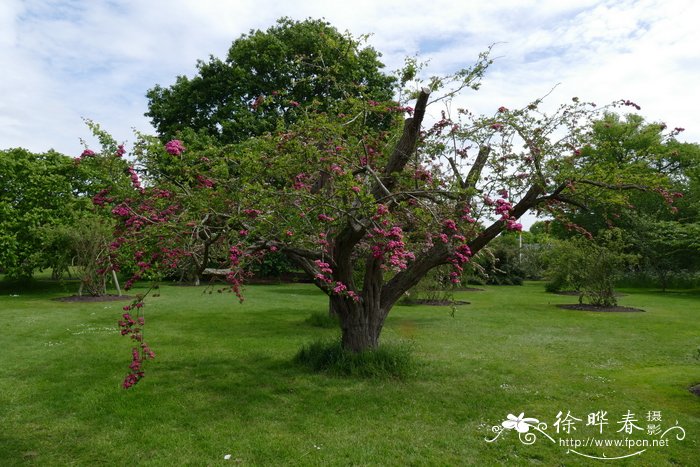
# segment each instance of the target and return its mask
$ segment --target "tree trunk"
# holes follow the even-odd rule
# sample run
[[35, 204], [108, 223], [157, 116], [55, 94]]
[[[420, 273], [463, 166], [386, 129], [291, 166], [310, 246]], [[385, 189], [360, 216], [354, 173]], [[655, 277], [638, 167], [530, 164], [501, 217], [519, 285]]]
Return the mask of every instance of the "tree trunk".
[[342, 332], [342, 345], [344, 349], [354, 352], [360, 352], [377, 348], [379, 344], [379, 338], [383, 325], [386, 314], [380, 307], [378, 301], [362, 301], [356, 302], [346, 297], [335, 296], [331, 296], [331, 307], [339, 312]]
[[329, 299], [329, 304], [328, 311], [329, 317], [334, 318], [339, 318], [340, 314], [338, 310], [336, 310], [335, 306], [334, 308], [333, 301]]

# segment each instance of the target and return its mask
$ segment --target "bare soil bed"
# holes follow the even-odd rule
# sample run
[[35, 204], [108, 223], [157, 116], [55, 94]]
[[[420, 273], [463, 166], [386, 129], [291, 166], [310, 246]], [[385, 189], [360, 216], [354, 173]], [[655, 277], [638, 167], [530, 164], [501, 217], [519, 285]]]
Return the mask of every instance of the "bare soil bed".
[[558, 304], [557, 307], [565, 309], [574, 310], [594, 312], [644, 312], [645, 310], [630, 307], [618, 306], [608, 306], [610, 307], [585, 304]]
[[453, 301], [451, 300], [445, 300], [423, 299], [412, 299], [407, 303], [413, 305], [419, 305], [442, 306], [449, 306], [453, 304], [456, 305], [466, 305], [471, 303], [467, 301], [457, 300]]
[[57, 301], [66, 302], [104, 302], [115, 301], [130, 300], [134, 298], [126, 295], [121, 296], [112, 294], [107, 294], [109, 295], [97, 296], [85, 295], [81, 296], [75, 295], [64, 297], [54, 298], [53, 300]]

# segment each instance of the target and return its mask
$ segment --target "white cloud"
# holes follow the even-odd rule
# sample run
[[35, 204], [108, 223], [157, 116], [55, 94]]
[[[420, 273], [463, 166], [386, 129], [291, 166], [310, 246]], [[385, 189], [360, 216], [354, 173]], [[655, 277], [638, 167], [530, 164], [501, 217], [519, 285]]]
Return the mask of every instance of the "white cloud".
[[686, 140], [700, 141], [700, 125], [694, 106], [700, 99], [696, 83], [700, 70], [699, 33], [694, 23], [700, 16], [699, 2], [679, 0], [614, 1], [610, 0], [546, 1], [493, 0], [489, 2], [438, 0], [431, 2], [405, 1], [271, 1], [164, 0], [107, 2], [71, 0], [4, 0], [0, 6], [0, 76], [0, 147], [23, 146], [38, 152], [52, 147], [67, 154], [80, 153], [79, 138], [90, 136], [80, 117], [96, 119], [119, 140], [132, 139], [131, 127], [151, 132], [147, 119], [145, 92], [155, 84], [170, 85], [178, 74], [193, 75], [196, 59], [205, 59], [211, 54], [223, 58], [232, 40], [253, 28], [265, 28], [284, 15], [295, 18], [324, 17], [341, 30], [347, 29], [356, 34], [373, 33], [369, 42], [382, 52], [389, 71], [400, 66], [404, 57], [423, 50], [433, 73], [446, 72], [471, 64], [479, 52], [496, 42], [495, 55], [500, 57], [485, 80], [482, 90], [465, 98], [465, 105], [488, 114], [501, 105], [518, 106], [542, 95], [561, 82], [549, 100], [553, 104], [577, 95], [584, 99], [605, 102], [626, 97], [639, 103], [650, 120], [664, 119], [669, 125], [687, 127]]

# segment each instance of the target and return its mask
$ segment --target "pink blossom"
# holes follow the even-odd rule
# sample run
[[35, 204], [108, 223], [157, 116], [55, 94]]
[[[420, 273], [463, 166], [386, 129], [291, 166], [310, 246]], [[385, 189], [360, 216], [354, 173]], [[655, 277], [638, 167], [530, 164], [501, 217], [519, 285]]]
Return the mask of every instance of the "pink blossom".
[[165, 144], [165, 149], [169, 154], [177, 156], [181, 155], [185, 150], [183, 143], [179, 140], [172, 140]]
[[305, 181], [308, 177], [308, 174], [302, 172], [302, 173], [297, 174], [294, 178], [293, 188], [296, 190], [302, 190], [307, 188]]
[[244, 209], [243, 212], [245, 215], [253, 219], [257, 217], [261, 214], [262, 214], [262, 211], [257, 209]]
[[522, 224], [518, 223], [516, 219], [511, 218], [506, 220], [506, 229], [512, 231], [522, 231]]
[[203, 176], [198, 174], [196, 177], [200, 187], [202, 187], [213, 188], [215, 184], [214, 183], [213, 181]]
[[325, 222], [331, 222], [335, 220], [334, 218], [323, 213], [317, 215], [318, 220]]
[[450, 219], [447, 219], [443, 221], [443, 225], [446, 229], [455, 231], [457, 230], [457, 226], [454, 220]]
[[332, 165], [331, 163], [330, 170], [331, 172], [337, 175], [342, 175], [345, 173], [343, 169], [338, 165], [334, 163]]
[[123, 217], [129, 216], [129, 210], [124, 204], [121, 204], [112, 209], [112, 214], [114, 214], [118, 216]]

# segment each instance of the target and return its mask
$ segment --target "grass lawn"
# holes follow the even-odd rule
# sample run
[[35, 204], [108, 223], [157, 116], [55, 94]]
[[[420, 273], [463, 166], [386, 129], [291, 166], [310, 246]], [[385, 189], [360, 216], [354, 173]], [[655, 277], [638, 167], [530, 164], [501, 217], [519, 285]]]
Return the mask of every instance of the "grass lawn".
[[[202, 294], [203, 288], [162, 287], [162, 296], [147, 300], [146, 338], [158, 356], [147, 367], [147, 377], [127, 392], [119, 387], [130, 361], [129, 340], [118, 335], [116, 323], [124, 302], [60, 303], [49, 299], [67, 294], [58, 288], [17, 291], [6, 285], [0, 287], [0, 320], [2, 351], [0, 372], [0, 465], [479, 465], [588, 465], [607, 463], [618, 465], [700, 465], [700, 398], [688, 392], [689, 385], [700, 382], [700, 362], [692, 357], [700, 344], [700, 295], [629, 290], [619, 304], [646, 309], [646, 313], [594, 313], [557, 309], [554, 304], [575, 302], [575, 298], [543, 293], [543, 284], [529, 283], [522, 287], [488, 287], [482, 292], [460, 292], [456, 298], [470, 301], [451, 317], [448, 307], [398, 306], [391, 312], [383, 334], [383, 341], [412, 340], [420, 366], [415, 376], [405, 380], [362, 380], [315, 374], [290, 362], [301, 345], [320, 337], [332, 337], [337, 331], [313, 327], [304, 321], [314, 311], [327, 309], [326, 299], [311, 285], [249, 286], [242, 306], [229, 294]], [[558, 439], [659, 439], [640, 430], [626, 436], [619, 421], [630, 411], [644, 430], [651, 422], [665, 429], [678, 423], [687, 433], [679, 442], [670, 431], [668, 446], [643, 448], [610, 447], [574, 449], [584, 454], [615, 457], [646, 449], [642, 454], [616, 461], [596, 461], [568, 452]], [[496, 442], [488, 443], [492, 426], [521, 413], [547, 423], [555, 444], [539, 433], [533, 445], [521, 444], [515, 431], [505, 431]], [[560, 410], [580, 419], [571, 435], [557, 434], [553, 424]], [[609, 423], [600, 435], [597, 427], [585, 426], [589, 412], [606, 411]], [[648, 412], [660, 412], [661, 421], [647, 422]]]

